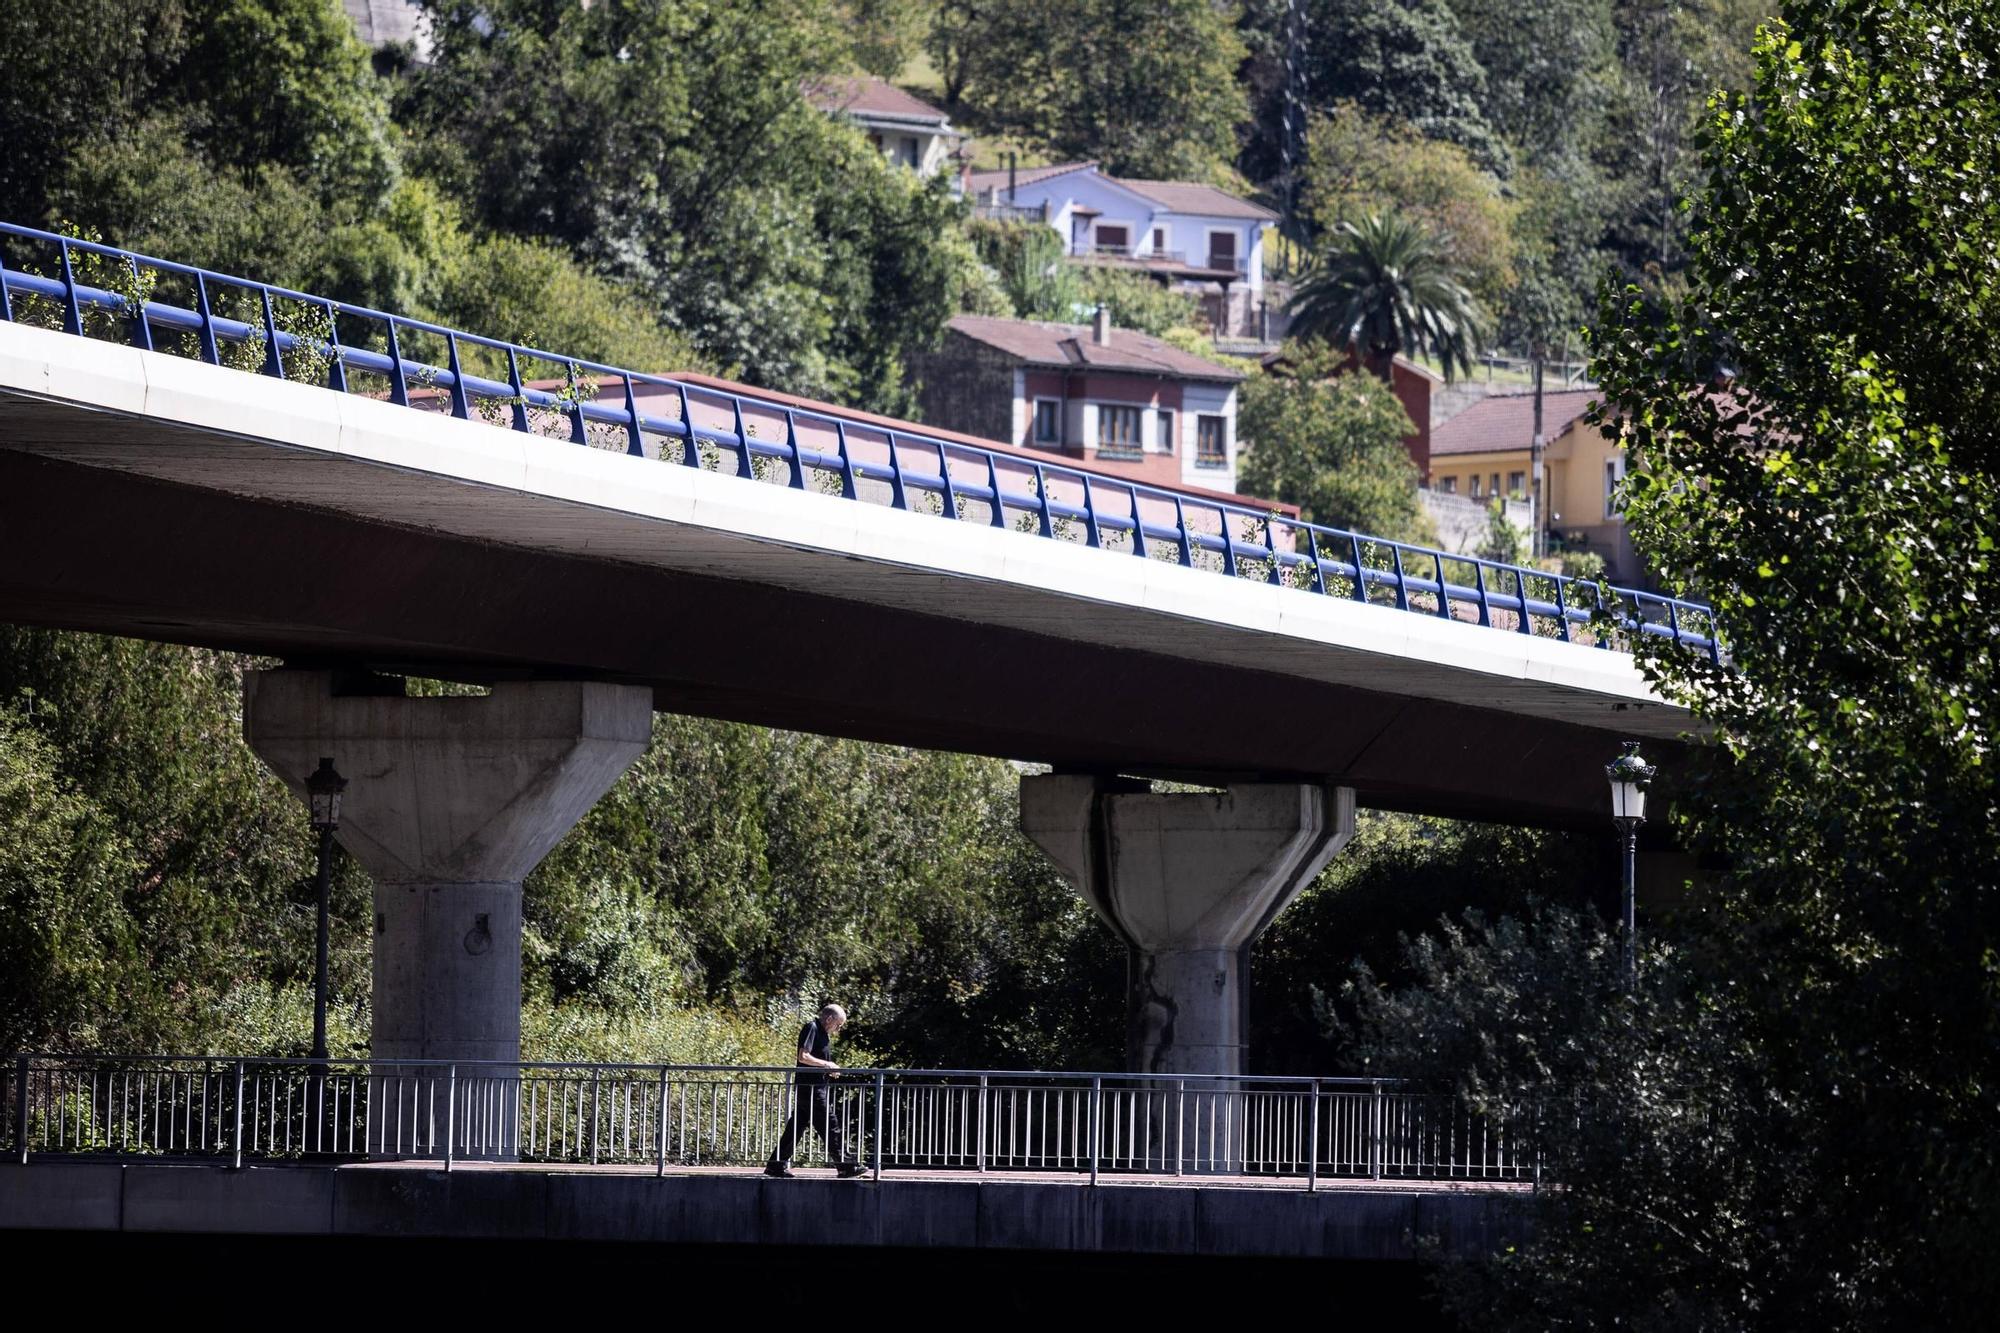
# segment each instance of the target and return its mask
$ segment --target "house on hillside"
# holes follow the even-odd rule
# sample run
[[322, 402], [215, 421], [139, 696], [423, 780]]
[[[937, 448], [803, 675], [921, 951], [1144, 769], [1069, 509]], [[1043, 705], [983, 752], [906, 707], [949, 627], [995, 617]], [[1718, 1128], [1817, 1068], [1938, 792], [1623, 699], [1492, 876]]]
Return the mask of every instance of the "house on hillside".
[[1611, 579], [1635, 584], [1648, 578], [1634, 552], [1615, 498], [1627, 464], [1622, 446], [1585, 420], [1585, 412], [1599, 396], [1596, 390], [1567, 390], [1543, 393], [1544, 480], [1540, 498], [1533, 493], [1534, 393], [1491, 394], [1434, 428], [1431, 440], [1431, 486], [1434, 492], [1487, 504], [1497, 497], [1537, 502], [1545, 517], [1532, 518], [1546, 531], [1551, 549], [1586, 550], [1603, 556]]
[[1212, 327], [1220, 337], [1268, 338], [1274, 312], [1265, 310], [1264, 231], [1278, 219], [1275, 212], [1206, 184], [1112, 177], [1090, 161], [1014, 170], [977, 171], [967, 175], [966, 188], [978, 209], [991, 215], [1038, 220], [1055, 229], [1075, 262], [1127, 268], [1197, 296]]
[[1137, 480], [1234, 492], [1237, 472], [1237, 390], [1243, 374], [1141, 333], [1113, 327], [1102, 309], [1091, 326], [963, 316], [952, 319], [940, 347], [912, 359], [925, 421], [954, 431], [1063, 455]]
[[946, 171], [965, 136], [952, 128], [946, 113], [880, 78], [865, 76], [818, 80], [806, 88], [807, 99], [820, 110], [850, 119], [890, 161], [906, 166], [925, 179]]

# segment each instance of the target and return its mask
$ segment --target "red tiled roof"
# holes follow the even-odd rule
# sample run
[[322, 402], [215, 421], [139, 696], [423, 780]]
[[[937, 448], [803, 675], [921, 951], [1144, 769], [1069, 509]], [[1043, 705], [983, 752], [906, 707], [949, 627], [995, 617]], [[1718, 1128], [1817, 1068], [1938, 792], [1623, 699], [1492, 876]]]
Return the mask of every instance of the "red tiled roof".
[[[1534, 396], [1531, 392], [1489, 395], [1431, 429], [1431, 457], [1530, 449], [1534, 433]], [[1597, 389], [1545, 392], [1543, 396], [1543, 434], [1546, 441], [1552, 441], [1572, 425], [1599, 396]]]
[[[1075, 163], [1059, 164], [1028, 168], [1018, 168], [1013, 174], [1016, 186], [1027, 186], [1060, 175], [1096, 166], [1094, 160]], [[980, 193], [992, 188], [1007, 188], [1010, 174], [1004, 169], [969, 172], [967, 188], [974, 193]]]
[[1274, 221], [1279, 216], [1273, 211], [1209, 185], [1190, 182], [1160, 181], [1105, 177], [1173, 212], [1190, 214]]
[[807, 88], [807, 98], [819, 109], [830, 112], [844, 112], [858, 116], [879, 116], [902, 120], [930, 122], [942, 126], [949, 120], [945, 112], [879, 78], [868, 76], [826, 79]]
[[1108, 345], [1096, 343], [1091, 326], [961, 315], [949, 321], [949, 329], [1037, 366], [1119, 371], [1235, 383], [1247, 378], [1240, 372], [1196, 356], [1159, 339], [1128, 329], [1112, 328]]

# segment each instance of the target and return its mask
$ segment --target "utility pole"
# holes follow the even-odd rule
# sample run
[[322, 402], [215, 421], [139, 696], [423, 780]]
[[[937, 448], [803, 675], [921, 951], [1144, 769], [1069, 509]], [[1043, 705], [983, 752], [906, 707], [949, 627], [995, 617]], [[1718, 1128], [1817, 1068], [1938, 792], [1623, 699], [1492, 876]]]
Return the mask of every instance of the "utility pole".
[[1538, 557], [1546, 553], [1546, 518], [1543, 507], [1544, 488], [1544, 468], [1543, 455], [1545, 443], [1543, 409], [1544, 363], [1537, 345], [1533, 371], [1533, 432], [1531, 446], [1531, 555]]

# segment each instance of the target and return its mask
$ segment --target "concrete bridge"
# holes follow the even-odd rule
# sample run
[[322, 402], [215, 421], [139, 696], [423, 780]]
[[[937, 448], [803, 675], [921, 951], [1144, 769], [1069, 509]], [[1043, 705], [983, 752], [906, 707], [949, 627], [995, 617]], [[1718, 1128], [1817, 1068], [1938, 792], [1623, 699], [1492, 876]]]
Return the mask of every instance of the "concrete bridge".
[[[376, 879], [374, 1051], [384, 1059], [518, 1060], [519, 881], [644, 748], [655, 709], [1043, 763], [1055, 771], [1024, 781], [1023, 825], [1132, 950], [1130, 1060], [1149, 1072], [1240, 1074], [1247, 946], [1351, 836], [1355, 805], [1550, 825], [1600, 822], [1603, 763], [1625, 736], [1671, 748], [1686, 719], [1650, 691], [1624, 646], [1643, 635], [1718, 654], [1706, 608], [1290, 521], [1196, 491], [1163, 490], [850, 412], [703, 381], [626, 372], [18, 227], [0, 229], [0, 619], [273, 654], [288, 667], [252, 678], [245, 707], [249, 743], [296, 792], [321, 755], [352, 778], [339, 838]], [[485, 698], [404, 699], [402, 673], [490, 684]], [[1207, 793], [1151, 791], [1158, 777], [1207, 784]], [[610, 385], [603, 402], [561, 386]]]

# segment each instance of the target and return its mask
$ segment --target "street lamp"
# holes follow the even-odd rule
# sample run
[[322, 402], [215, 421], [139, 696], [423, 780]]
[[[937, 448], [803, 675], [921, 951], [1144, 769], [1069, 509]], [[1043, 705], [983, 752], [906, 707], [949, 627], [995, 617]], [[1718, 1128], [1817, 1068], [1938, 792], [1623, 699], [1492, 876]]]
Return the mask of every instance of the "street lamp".
[[1640, 755], [1638, 741], [1623, 742], [1623, 753], [1606, 766], [1606, 774], [1611, 786], [1613, 822], [1621, 834], [1623, 858], [1624, 959], [1627, 990], [1633, 989], [1636, 981], [1636, 843], [1638, 827], [1644, 823], [1647, 788], [1656, 771], [1655, 767], [1646, 763]]
[[338, 827], [343, 793], [348, 783], [335, 771], [331, 757], [322, 757], [316, 770], [306, 777], [312, 827], [318, 832], [316, 884], [317, 888], [317, 924], [313, 1044], [312, 1059], [325, 1060], [328, 1055], [326, 1030], [328, 981], [330, 868], [334, 834]]

